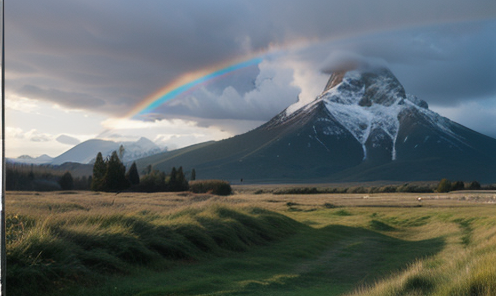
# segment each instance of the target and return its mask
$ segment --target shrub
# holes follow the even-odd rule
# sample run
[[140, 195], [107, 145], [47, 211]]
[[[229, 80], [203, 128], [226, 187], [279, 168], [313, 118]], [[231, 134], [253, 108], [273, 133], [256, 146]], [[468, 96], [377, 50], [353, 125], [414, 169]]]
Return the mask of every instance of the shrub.
[[449, 192], [451, 189], [452, 188], [451, 181], [450, 181], [447, 179], [442, 179], [439, 184], [436, 191], [439, 192]]
[[319, 191], [317, 188], [313, 187], [296, 187], [298, 188], [293, 188], [281, 189], [274, 192], [272, 193], [276, 195], [287, 194], [315, 194], [324, 193], [323, 191]]
[[218, 195], [229, 195], [233, 192], [229, 182], [221, 180], [197, 180], [195, 181], [189, 181], [189, 187], [190, 191], [196, 193], [210, 193]]

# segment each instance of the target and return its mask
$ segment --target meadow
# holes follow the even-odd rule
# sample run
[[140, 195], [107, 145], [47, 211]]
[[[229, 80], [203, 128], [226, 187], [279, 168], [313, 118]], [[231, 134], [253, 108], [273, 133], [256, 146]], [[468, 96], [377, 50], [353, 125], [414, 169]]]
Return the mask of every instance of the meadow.
[[228, 196], [187, 193], [107, 193], [78, 191], [58, 192], [7, 192], [6, 204], [7, 222], [7, 295], [115, 295], [144, 296], [187, 295], [478, 295], [496, 295], [496, 191], [461, 191], [446, 193], [315, 194], [272, 194], [277, 190], [267, 185], [260, 191], [257, 186], [233, 186], [235, 194]]

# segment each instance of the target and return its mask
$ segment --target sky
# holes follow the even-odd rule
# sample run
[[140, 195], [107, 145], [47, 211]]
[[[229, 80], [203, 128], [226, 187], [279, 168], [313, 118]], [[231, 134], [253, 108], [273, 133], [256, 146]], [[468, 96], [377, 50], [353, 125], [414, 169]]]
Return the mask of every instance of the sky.
[[[83, 141], [94, 138], [122, 141], [134, 141], [143, 136], [170, 150], [201, 142], [226, 138], [255, 128], [295, 103], [302, 104], [312, 101], [323, 89], [329, 76], [326, 72], [344, 61], [356, 58], [387, 65], [397, 77], [407, 92], [427, 101], [431, 109], [480, 133], [496, 138], [496, 4], [495, 0], [422, 0], [414, 1], [392, 0], [352, 0], [346, 1], [324, 0], [149, 0], [142, 1], [90, 0], [14, 0], [5, 3], [6, 82], [6, 157], [16, 157], [27, 154], [35, 157], [44, 154], [55, 157]], [[250, 60], [251, 64], [203, 83], [145, 112], [139, 112], [145, 105], [180, 83]]]

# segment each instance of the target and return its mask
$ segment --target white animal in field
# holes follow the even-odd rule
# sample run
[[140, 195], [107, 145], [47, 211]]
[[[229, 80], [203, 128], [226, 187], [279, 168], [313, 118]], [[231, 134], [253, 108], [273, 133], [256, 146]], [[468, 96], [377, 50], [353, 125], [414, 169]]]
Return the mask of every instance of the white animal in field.
[[422, 202], [422, 198], [420, 197], [418, 197], [417, 200], [418, 202]]

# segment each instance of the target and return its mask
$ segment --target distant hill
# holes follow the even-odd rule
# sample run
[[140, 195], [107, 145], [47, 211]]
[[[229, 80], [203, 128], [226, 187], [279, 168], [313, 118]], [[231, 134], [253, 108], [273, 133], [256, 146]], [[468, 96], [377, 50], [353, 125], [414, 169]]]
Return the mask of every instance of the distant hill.
[[257, 129], [222, 141], [204, 143], [139, 159], [138, 166], [142, 168], [150, 164], [157, 169], [168, 171], [173, 166], [183, 166], [186, 171], [195, 168], [198, 178], [217, 178], [240, 182], [240, 178], [248, 182], [328, 182], [394, 180], [398, 181], [437, 180], [444, 178], [469, 181], [496, 182], [496, 140], [469, 129], [429, 110], [426, 102], [406, 93], [402, 85], [388, 69], [368, 67], [334, 73], [320, 95], [312, 102], [300, 108], [291, 106]]
[[13, 159], [7, 159], [8, 162], [22, 163], [25, 164], [42, 164], [51, 163], [53, 159], [53, 158], [45, 154], [41, 155], [41, 156], [34, 158], [28, 155], [22, 155], [17, 158]]
[[105, 157], [110, 156], [113, 151], [119, 151], [121, 144], [124, 148], [124, 152], [121, 160], [126, 163], [144, 157], [162, 152], [163, 150], [153, 142], [146, 138], [142, 137], [137, 142], [118, 142], [96, 139], [88, 140], [77, 145], [65, 152], [55, 158], [45, 155], [36, 158], [26, 155], [24, 155], [14, 159], [7, 159], [7, 161], [12, 163], [35, 164], [42, 164], [61, 165], [67, 162], [69, 163], [90, 164], [95, 161], [94, 160], [99, 151]]

